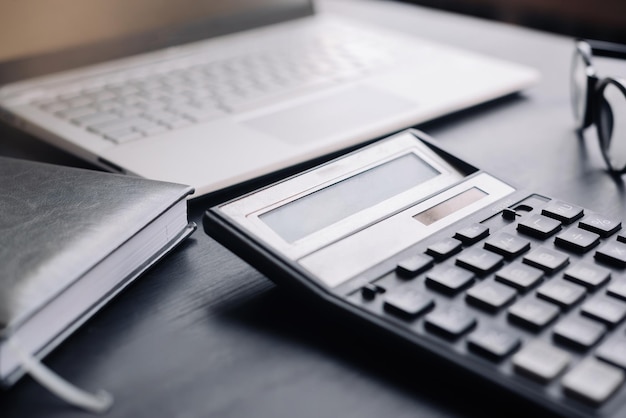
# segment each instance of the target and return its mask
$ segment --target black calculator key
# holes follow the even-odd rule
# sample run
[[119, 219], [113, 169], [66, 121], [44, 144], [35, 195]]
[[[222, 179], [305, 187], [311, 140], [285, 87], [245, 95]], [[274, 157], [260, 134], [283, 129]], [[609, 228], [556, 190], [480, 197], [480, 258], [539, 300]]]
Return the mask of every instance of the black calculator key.
[[474, 223], [456, 232], [455, 236], [453, 237], [459, 240], [466, 245], [470, 245], [488, 236], [489, 234], [489, 228], [484, 225], [478, 223]]
[[612, 280], [609, 285], [607, 289], [607, 293], [612, 296], [619, 298], [626, 301], [626, 277], [620, 277]]
[[564, 278], [571, 281], [582, 285], [590, 289], [595, 289], [605, 284], [610, 278], [611, 271], [601, 266], [585, 261], [581, 261], [567, 268], [564, 273]]
[[544, 301], [532, 298], [528, 299], [523, 299], [515, 303], [508, 309], [509, 317], [512, 321], [525, 326], [534, 330], [538, 330], [544, 327], [555, 319], [558, 315], [560, 311], [559, 308], [554, 305]]
[[432, 256], [439, 261], [447, 258], [454, 254], [458, 253], [462, 249], [462, 244], [459, 240], [452, 238], [447, 238], [440, 241], [429, 246], [426, 251], [427, 254]]
[[623, 385], [625, 375], [623, 371], [608, 364], [599, 361], [592, 358], [588, 358], [577, 365], [563, 377], [562, 382], [565, 393], [573, 397], [581, 399], [595, 405], [598, 405], [603, 403]]
[[596, 344], [604, 334], [606, 330], [605, 326], [593, 320], [580, 316], [572, 316], [564, 319], [555, 325], [553, 330], [555, 339], [565, 342], [580, 348], [586, 349]]
[[567, 309], [582, 300], [586, 293], [586, 289], [582, 286], [560, 279], [554, 279], [549, 281], [548, 281], [540, 286], [537, 291], [537, 296], [543, 299], [547, 300]]
[[546, 239], [561, 229], [561, 222], [543, 215], [534, 214], [524, 218], [518, 223], [517, 230], [522, 233], [542, 239]]
[[467, 301], [472, 304], [492, 311], [496, 311], [511, 302], [515, 297], [517, 293], [515, 289], [506, 285], [493, 281], [485, 281], [472, 288], [467, 291]]
[[472, 271], [478, 274], [483, 275], [488, 274], [500, 266], [503, 260], [503, 257], [499, 255], [481, 248], [474, 247], [466, 250], [457, 257], [456, 264]]
[[597, 214], [593, 214], [586, 217], [579, 222], [579, 227], [586, 230], [596, 233], [605, 238], [609, 236], [618, 231], [621, 227], [621, 223], [618, 219], [607, 217]]
[[584, 212], [582, 208], [559, 200], [554, 200], [547, 205], [542, 211], [543, 215], [553, 218], [565, 224], [569, 224], [582, 217]]
[[530, 241], [522, 237], [504, 232], [500, 232], [488, 239], [484, 244], [484, 248], [502, 255], [507, 258], [513, 258], [525, 252], [530, 249]]
[[400, 276], [409, 278], [414, 277], [427, 270], [432, 267], [434, 261], [432, 257], [424, 254], [417, 254], [410, 257], [399, 262], [396, 268], [396, 271]]
[[369, 283], [371, 284], [367, 284], [362, 288], [361, 289], [361, 294], [364, 299], [369, 300], [373, 300], [380, 291], [380, 289], [376, 285]]
[[519, 347], [521, 342], [519, 337], [507, 330], [494, 327], [486, 327], [477, 329], [468, 336], [467, 342], [469, 348], [476, 352], [496, 360], [500, 360], [509, 355]]
[[543, 278], [544, 274], [543, 270], [518, 262], [513, 262], [496, 272], [495, 279], [503, 283], [505, 283], [518, 289], [524, 291], [535, 285], [537, 283]]
[[605, 323], [611, 326], [615, 325], [622, 321], [626, 316], [626, 303], [604, 295], [597, 295], [597, 296], [585, 302], [581, 307], [581, 311], [584, 315]]
[[425, 324], [428, 329], [435, 332], [438, 332], [445, 336], [455, 338], [460, 336], [468, 331], [476, 325], [476, 320], [466, 309], [456, 306], [448, 306], [436, 309], [428, 314], [425, 318]]
[[562, 248], [581, 253], [587, 252], [594, 247], [600, 242], [600, 236], [597, 234], [580, 228], [572, 227], [560, 233], [555, 239], [555, 245], [556, 245]]
[[606, 243], [596, 251], [595, 258], [599, 261], [618, 267], [622, 268], [626, 267], [626, 243], [616, 241]]
[[622, 335], [619, 335], [602, 343], [598, 348], [596, 352], [597, 357], [605, 361], [613, 364], [623, 369], [626, 369], [626, 336]]
[[453, 265], [440, 265], [427, 274], [425, 282], [428, 286], [438, 289], [447, 293], [453, 294], [473, 284], [475, 275], [469, 271]]
[[571, 358], [567, 352], [541, 340], [533, 340], [528, 343], [518, 352], [514, 355], [512, 359], [515, 370], [521, 374], [530, 376], [542, 382], [547, 382], [558, 376], [569, 365]]
[[523, 258], [524, 263], [541, 269], [548, 274], [552, 274], [565, 266], [569, 263], [569, 258], [566, 254], [546, 247], [540, 246], [532, 251]]
[[621, 242], [626, 242], [626, 233], [624, 232], [620, 232], [617, 236], [617, 240]]
[[430, 308], [434, 305], [434, 301], [432, 297], [418, 289], [404, 287], [400, 287], [388, 292], [384, 299], [384, 309], [390, 313], [409, 318], [416, 317]]

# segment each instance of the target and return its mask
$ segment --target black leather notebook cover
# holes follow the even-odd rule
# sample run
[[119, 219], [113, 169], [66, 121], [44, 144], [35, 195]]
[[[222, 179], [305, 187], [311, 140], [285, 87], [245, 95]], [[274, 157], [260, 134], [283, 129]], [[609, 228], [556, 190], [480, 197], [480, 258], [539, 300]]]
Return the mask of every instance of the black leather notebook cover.
[[[8, 337], [27, 319], [45, 306], [65, 289], [85, 275], [92, 267], [193, 191], [192, 187], [127, 176], [110, 174], [0, 157], [0, 351], [3, 337]], [[192, 225], [180, 231], [172, 231], [171, 242], [180, 242], [194, 230]], [[152, 264], [148, 258], [143, 269]], [[162, 254], [168, 251], [171, 247], [161, 249]], [[0, 381], [7, 376], [0, 375]]]

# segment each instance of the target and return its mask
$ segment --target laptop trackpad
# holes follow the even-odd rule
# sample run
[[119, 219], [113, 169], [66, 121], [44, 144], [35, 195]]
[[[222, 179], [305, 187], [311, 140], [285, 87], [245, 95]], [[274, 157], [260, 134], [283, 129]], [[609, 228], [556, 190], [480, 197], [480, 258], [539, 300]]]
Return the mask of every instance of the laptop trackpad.
[[396, 116], [416, 106], [416, 104], [403, 98], [368, 87], [355, 86], [328, 96], [273, 113], [247, 120], [243, 123], [251, 128], [287, 142], [297, 144], [319, 139], [326, 139], [335, 135], [355, 131], [381, 122], [390, 117]]

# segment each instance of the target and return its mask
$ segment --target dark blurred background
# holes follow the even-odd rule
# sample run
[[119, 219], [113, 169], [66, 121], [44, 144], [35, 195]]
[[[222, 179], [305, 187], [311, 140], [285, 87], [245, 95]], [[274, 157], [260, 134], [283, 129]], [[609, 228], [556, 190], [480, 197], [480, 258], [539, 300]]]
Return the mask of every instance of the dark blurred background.
[[507, 22], [576, 37], [626, 43], [626, 0], [402, 0], [406, 2]]

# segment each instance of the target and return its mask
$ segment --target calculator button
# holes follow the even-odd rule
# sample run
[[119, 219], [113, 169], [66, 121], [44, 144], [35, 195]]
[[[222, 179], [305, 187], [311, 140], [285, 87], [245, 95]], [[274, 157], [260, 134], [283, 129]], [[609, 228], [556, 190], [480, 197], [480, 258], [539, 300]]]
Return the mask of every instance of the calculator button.
[[515, 289], [500, 283], [493, 281], [485, 281], [468, 290], [467, 295], [467, 302], [492, 311], [496, 311], [512, 301], [515, 297], [517, 293]]
[[478, 223], [474, 223], [456, 232], [455, 236], [453, 237], [459, 240], [466, 245], [470, 245], [488, 236], [489, 234], [489, 228], [483, 225]]
[[499, 267], [503, 261], [503, 257], [492, 252], [479, 248], [469, 248], [460, 254], [456, 260], [456, 264], [472, 271], [478, 274], [484, 275], [489, 273]]
[[503, 329], [492, 327], [481, 328], [471, 333], [468, 337], [468, 347], [478, 353], [496, 360], [500, 360], [507, 356], [517, 349], [520, 345], [520, 338]]
[[596, 352], [596, 356], [601, 359], [624, 369], [626, 369], [626, 336], [621, 335], [606, 341], [601, 344]]
[[623, 243], [616, 241], [612, 242], [608, 242], [596, 251], [595, 258], [599, 261], [621, 268], [626, 267], [626, 243]]
[[439, 261], [449, 257], [454, 254], [458, 253], [462, 249], [462, 244], [459, 240], [452, 238], [447, 238], [443, 240], [429, 246], [426, 251], [427, 254], [432, 256]]
[[624, 378], [624, 372], [610, 365], [603, 363], [592, 358], [588, 358], [580, 363], [563, 377], [562, 384], [566, 394], [578, 398], [596, 405], [604, 402], [623, 384]]
[[438, 289], [447, 293], [455, 293], [469, 286], [473, 283], [475, 275], [470, 271], [451, 265], [441, 265], [436, 268], [427, 274], [425, 282], [428, 286]]
[[600, 237], [598, 234], [574, 227], [572, 227], [556, 236], [554, 244], [560, 247], [566, 249], [580, 253], [586, 252], [597, 245], [600, 241]]
[[417, 289], [404, 287], [400, 287], [395, 289], [387, 294], [384, 299], [384, 309], [390, 313], [398, 315], [403, 317], [410, 318], [416, 317], [430, 308], [434, 305], [434, 301], [432, 297]]
[[579, 348], [587, 349], [597, 343], [604, 334], [606, 330], [605, 326], [595, 321], [579, 316], [574, 316], [562, 320], [555, 326], [553, 330], [555, 338], [559, 340], [573, 345]]
[[537, 283], [543, 278], [544, 272], [541, 270], [531, 266], [519, 262], [515, 262], [506, 266], [497, 272], [495, 278], [499, 281], [507, 284], [524, 291], [528, 289]]
[[509, 317], [512, 321], [530, 328], [534, 330], [539, 330], [554, 320], [559, 314], [559, 308], [549, 303], [534, 298], [519, 301], [514, 304], [508, 309]]
[[484, 248], [502, 255], [507, 258], [513, 258], [525, 252], [530, 249], [530, 241], [519, 236], [510, 234], [505, 232], [502, 232], [495, 235], [485, 242]]
[[512, 359], [516, 372], [535, 378], [542, 382], [547, 382], [553, 379], [561, 373], [567, 367], [570, 362], [570, 355], [565, 351], [555, 347], [541, 340], [533, 340], [521, 349]]
[[611, 235], [617, 231], [621, 228], [621, 223], [618, 219], [606, 217], [602, 215], [597, 214], [593, 214], [586, 217], [579, 222], [579, 227], [586, 230], [596, 233], [605, 238]]
[[626, 301], [626, 278], [621, 277], [612, 280], [609, 285], [607, 289], [607, 293], [612, 296], [619, 298]]
[[430, 313], [425, 318], [425, 324], [428, 329], [435, 332], [438, 332], [448, 337], [458, 337], [468, 331], [476, 325], [476, 319], [469, 314], [467, 310], [456, 306], [449, 306], [437, 309]]
[[376, 285], [370, 283], [361, 288], [361, 294], [364, 299], [369, 300], [373, 300], [380, 291], [380, 287], [379, 289]]
[[569, 263], [569, 257], [564, 253], [541, 246], [537, 248], [523, 258], [524, 263], [541, 269], [547, 273], [552, 274], [562, 268]]
[[587, 316], [605, 323], [611, 326], [615, 325], [622, 321], [626, 316], [626, 303], [620, 301], [603, 295], [599, 295], [589, 300], [582, 305], [581, 309], [581, 313]]
[[586, 289], [583, 287], [561, 279], [556, 279], [548, 281], [538, 288], [537, 292], [537, 296], [543, 299], [547, 300], [565, 308], [568, 308], [577, 303], [583, 298], [586, 293]]
[[620, 232], [617, 236], [617, 240], [621, 242], [626, 242], [626, 233], [624, 232]]
[[522, 219], [518, 224], [517, 229], [519, 232], [536, 237], [541, 239], [545, 239], [552, 235], [561, 229], [561, 222], [551, 218], [538, 214], [534, 214]]
[[432, 267], [434, 262], [433, 258], [427, 255], [423, 254], [417, 254], [413, 256], [403, 260], [399, 262], [396, 268], [396, 271], [400, 276], [409, 278], [414, 277], [427, 270]]
[[549, 217], [553, 218], [565, 224], [569, 224], [582, 217], [583, 215], [583, 208], [560, 201], [556, 200], [551, 202], [542, 210], [542, 214]]
[[604, 284], [609, 280], [611, 274], [609, 270], [605, 268], [589, 262], [581, 261], [567, 268], [564, 273], [564, 278], [571, 281], [582, 285], [590, 289], [595, 289]]

